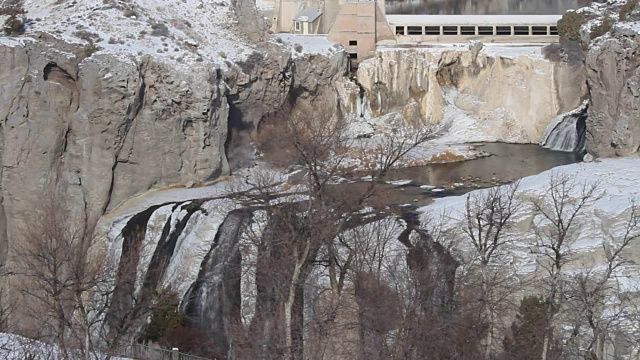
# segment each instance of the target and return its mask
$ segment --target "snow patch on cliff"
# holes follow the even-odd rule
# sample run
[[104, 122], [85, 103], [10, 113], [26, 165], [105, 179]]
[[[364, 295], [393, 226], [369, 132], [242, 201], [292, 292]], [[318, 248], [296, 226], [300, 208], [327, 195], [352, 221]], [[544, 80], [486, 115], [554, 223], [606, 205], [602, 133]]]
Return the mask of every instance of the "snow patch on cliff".
[[178, 295], [181, 298], [185, 295], [191, 285], [197, 278], [200, 267], [205, 257], [210, 250], [220, 226], [222, 225], [229, 211], [233, 210], [235, 206], [231, 200], [223, 199], [218, 199], [205, 202], [201, 205], [202, 211], [197, 211], [192, 215], [178, 239], [172, 256], [165, 272], [161, 286], [172, 288]]
[[56, 0], [25, 0], [24, 7], [28, 11], [27, 17], [34, 20], [27, 23], [27, 32], [45, 32], [72, 43], [92, 43], [102, 48], [102, 52], [139, 56], [148, 54], [185, 67], [197, 62], [212, 61], [223, 68], [226, 60], [235, 61], [246, 59], [253, 49], [237, 30], [236, 16], [229, 0], [140, 0], [133, 2], [121, 0], [84, 0], [69, 2], [63, 2]]
[[330, 56], [343, 50], [342, 46], [336, 43], [329, 41], [324, 35], [307, 35], [285, 34], [275, 34], [274, 37], [276, 41], [285, 44], [290, 50], [294, 58], [303, 56], [308, 54], [315, 55], [321, 55]]

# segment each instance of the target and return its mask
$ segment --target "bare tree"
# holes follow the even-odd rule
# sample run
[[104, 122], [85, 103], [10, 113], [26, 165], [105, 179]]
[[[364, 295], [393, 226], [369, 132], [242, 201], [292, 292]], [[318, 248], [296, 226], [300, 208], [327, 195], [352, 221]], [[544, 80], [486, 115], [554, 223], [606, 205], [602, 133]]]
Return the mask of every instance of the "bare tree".
[[[292, 264], [282, 304], [283, 308], [285, 359], [301, 358], [303, 345], [294, 342], [294, 327], [293, 308], [303, 285], [315, 262], [320, 261], [327, 264], [331, 289], [330, 308], [335, 308], [344, 284], [344, 276], [351, 263], [348, 254], [345, 262], [339, 263], [336, 246], [340, 235], [357, 221], [357, 214], [374, 195], [383, 177], [396, 165], [398, 161], [413, 149], [423, 143], [438, 136], [442, 127], [437, 125], [402, 131], [392, 135], [379, 138], [367, 144], [354, 144], [349, 138], [345, 121], [332, 115], [334, 110], [318, 105], [316, 109], [309, 105], [300, 105], [290, 116], [271, 127], [265, 125], [262, 135], [277, 146], [281, 157], [302, 167], [307, 176], [301, 186], [308, 197], [295, 205], [295, 211], [291, 211], [292, 207], [269, 204], [270, 221], [280, 223], [277, 235], [270, 231], [262, 231], [263, 236], [273, 236], [275, 241], [287, 242]], [[365, 153], [372, 181], [356, 190], [344, 191], [332, 184], [333, 179], [348, 174], [348, 161], [356, 159], [362, 162], [361, 153]], [[322, 253], [325, 259], [316, 259], [321, 248], [326, 249]], [[298, 343], [303, 339], [298, 336]]]
[[496, 308], [498, 300], [503, 299], [496, 296], [495, 289], [498, 285], [498, 275], [505, 269], [496, 269], [496, 260], [500, 258], [504, 246], [512, 242], [513, 238], [507, 232], [512, 225], [514, 216], [520, 211], [522, 204], [516, 199], [519, 183], [514, 181], [511, 185], [491, 188], [481, 192], [469, 193], [466, 198], [464, 215], [465, 223], [462, 229], [474, 251], [472, 262], [477, 263], [481, 280], [480, 293], [480, 300], [484, 321], [488, 327], [485, 342], [485, 359], [491, 359], [494, 346], [493, 341], [495, 335], [494, 328], [496, 320]]
[[605, 342], [610, 331], [616, 326], [628, 315], [624, 299], [613, 279], [616, 275], [617, 270], [629, 263], [624, 257], [624, 252], [640, 238], [640, 207], [633, 201], [628, 213], [629, 217], [621, 230], [603, 229], [606, 237], [602, 245], [606, 261], [603, 269], [598, 270], [593, 268], [579, 272], [568, 279], [566, 293], [567, 303], [575, 317], [575, 322], [573, 336], [578, 336], [581, 324], [586, 325], [590, 331], [585, 350], [585, 359], [595, 360], [604, 358]]
[[93, 235], [93, 226], [74, 226], [61, 204], [52, 199], [43, 202], [17, 246], [15, 256], [16, 272], [12, 275], [20, 278], [16, 288], [27, 310], [22, 315], [31, 320], [31, 324], [37, 324], [37, 328], [18, 329], [27, 334], [55, 344], [59, 348], [60, 356], [65, 359], [76, 358], [88, 359], [99, 354], [108, 358], [114, 354], [123, 336], [130, 331], [135, 321], [141, 319], [147, 306], [139, 303], [135, 309], [122, 309], [118, 315], [119, 323], [105, 321], [114, 302], [114, 289], [117, 279], [133, 277], [122, 273], [132, 274], [135, 279], [135, 268], [129, 258], [122, 257], [120, 264], [111, 264], [101, 249], [102, 245]]
[[535, 235], [537, 240], [532, 250], [537, 256], [537, 261], [540, 266], [547, 274], [545, 300], [547, 304], [547, 310], [545, 314], [545, 332], [543, 344], [542, 360], [546, 360], [556, 307], [560, 298], [564, 266], [570, 261], [573, 254], [570, 245], [575, 239], [580, 222], [580, 218], [585, 208], [594, 203], [603, 195], [598, 189], [598, 183], [579, 183], [568, 175], [560, 173], [553, 173], [550, 178], [548, 186], [542, 196], [532, 198], [531, 202], [535, 213], [534, 224]]

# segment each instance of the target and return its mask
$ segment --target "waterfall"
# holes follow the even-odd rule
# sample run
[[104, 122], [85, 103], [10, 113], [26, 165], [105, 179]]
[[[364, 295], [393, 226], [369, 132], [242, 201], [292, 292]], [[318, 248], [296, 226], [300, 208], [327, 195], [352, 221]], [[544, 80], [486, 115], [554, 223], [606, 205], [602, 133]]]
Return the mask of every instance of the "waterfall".
[[544, 147], [554, 150], [580, 153], [585, 151], [585, 141], [586, 127], [585, 123], [587, 115], [587, 103], [585, 102], [578, 108], [566, 113], [560, 115], [553, 119], [547, 128], [540, 144]]

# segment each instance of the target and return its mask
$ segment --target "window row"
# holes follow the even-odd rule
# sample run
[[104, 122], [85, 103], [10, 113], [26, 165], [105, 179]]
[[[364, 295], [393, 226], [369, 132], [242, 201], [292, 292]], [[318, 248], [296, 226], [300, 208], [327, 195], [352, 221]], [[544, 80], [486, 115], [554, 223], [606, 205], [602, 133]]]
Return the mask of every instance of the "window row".
[[474, 35], [493, 36], [532, 35], [537, 36], [558, 35], [557, 26], [531, 26], [521, 25], [483, 26], [466, 26], [445, 25], [441, 26], [395, 26], [395, 35]]

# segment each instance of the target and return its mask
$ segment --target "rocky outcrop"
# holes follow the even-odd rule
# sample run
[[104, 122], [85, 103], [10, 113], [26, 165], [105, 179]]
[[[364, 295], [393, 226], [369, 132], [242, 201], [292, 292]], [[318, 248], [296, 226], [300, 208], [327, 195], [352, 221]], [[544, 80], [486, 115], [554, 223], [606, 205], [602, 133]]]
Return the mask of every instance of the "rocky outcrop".
[[0, 38], [0, 61], [5, 64], [0, 71], [0, 139], [2, 155], [0, 225], [0, 250], [5, 253], [12, 238], [17, 240], [21, 226], [28, 222], [43, 197], [56, 194], [59, 201], [71, 210], [73, 219], [83, 226], [93, 226], [101, 216], [132, 196], [153, 188], [211, 180], [231, 172], [227, 158], [245, 159], [250, 150], [247, 142], [242, 144], [243, 154], [235, 155], [232, 134], [243, 130], [249, 141], [261, 120], [288, 105], [292, 96], [302, 101], [327, 103], [337, 109], [338, 98], [332, 83], [343, 76], [348, 63], [345, 54], [338, 48], [329, 55], [309, 54], [295, 56], [288, 45], [273, 43], [257, 49], [254, 54], [236, 64], [228, 63], [223, 69], [209, 61], [193, 62], [188, 69], [156, 56], [102, 51], [93, 54], [94, 47], [64, 42], [42, 33], [29, 38]]
[[[587, 131], [586, 144], [588, 152], [600, 157], [623, 156], [637, 153], [640, 149], [640, 28], [637, 21], [640, 17], [640, 6], [631, 4], [621, 7], [621, 1], [611, 1], [603, 8], [616, 11], [601, 11], [600, 17], [581, 27], [581, 37], [584, 46], [588, 48], [585, 60], [590, 96], [590, 101], [587, 122]], [[611, 21], [610, 29], [602, 34], [593, 32], [597, 25]], [[615, 24], [614, 20], [622, 20]]]
[[554, 63], [544, 59], [539, 48], [483, 47], [477, 42], [468, 48], [394, 49], [378, 51], [374, 58], [364, 61], [358, 70], [358, 81], [364, 89], [365, 116], [377, 117], [392, 112], [399, 113], [406, 123], [414, 123], [452, 121], [452, 114], [446, 113], [450, 109], [456, 110], [454, 115], [464, 114], [477, 127], [476, 134], [488, 139], [499, 141], [534, 143], [540, 141], [549, 122], [557, 115], [578, 107], [585, 92], [582, 68], [564, 63]]
[[149, 56], [138, 58], [105, 54], [82, 58], [82, 48], [57, 42], [23, 40], [4, 43], [0, 48], [0, 58], [5, 65], [0, 70], [1, 85], [0, 114], [2, 121], [2, 182], [3, 206], [7, 221], [5, 236], [15, 235], [19, 221], [29, 219], [34, 207], [46, 194], [59, 193], [70, 210], [87, 224], [95, 223], [100, 215], [135, 194], [153, 187], [217, 177], [229, 171], [224, 152], [227, 125], [228, 107], [225, 96], [225, 83], [216, 69], [205, 66], [194, 67], [188, 72], [180, 72]]
[[348, 59], [345, 52], [337, 49], [325, 54], [310, 53], [298, 54], [293, 48], [296, 44], [286, 43], [282, 45], [267, 44], [265, 52], [257, 52], [230, 72], [226, 79], [230, 86], [229, 101], [231, 106], [229, 116], [230, 130], [227, 148], [232, 168], [242, 166], [244, 162], [252, 157], [250, 143], [261, 122], [272, 120], [277, 122], [280, 117], [288, 114], [293, 106], [302, 106], [311, 104], [337, 110], [341, 99], [336, 95], [338, 90], [337, 83], [344, 81], [348, 65]]
[[603, 37], [592, 44], [586, 58], [586, 63], [590, 93], [590, 103], [587, 124], [587, 148], [589, 152], [597, 156], [625, 156], [638, 152], [640, 148], [640, 27], [635, 23], [619, 23], [614, 26], [609, 36]]

